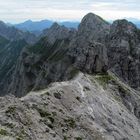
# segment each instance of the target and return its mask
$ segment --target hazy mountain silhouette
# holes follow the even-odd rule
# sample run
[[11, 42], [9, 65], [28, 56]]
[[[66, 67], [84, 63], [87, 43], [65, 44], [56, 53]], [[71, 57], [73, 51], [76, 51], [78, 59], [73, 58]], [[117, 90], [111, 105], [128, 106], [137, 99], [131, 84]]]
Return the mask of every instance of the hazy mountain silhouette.
[[[43, 30], [47, 28], [49, 28], [53, 25], [54, 21], [49, 20], [45, 20], [37, 21], [28, 20], [22, 23], [16, 24], [14, 26], [19, 29], [25, 31], [29, 31], [35, 33], [39, 33]], [[63, 25], [66, 27], [71, 28], [77, 28], [79, 24], [79, 22], [70, 21], [67, 21], [63, 22], [58, 22], [58, 24]]]

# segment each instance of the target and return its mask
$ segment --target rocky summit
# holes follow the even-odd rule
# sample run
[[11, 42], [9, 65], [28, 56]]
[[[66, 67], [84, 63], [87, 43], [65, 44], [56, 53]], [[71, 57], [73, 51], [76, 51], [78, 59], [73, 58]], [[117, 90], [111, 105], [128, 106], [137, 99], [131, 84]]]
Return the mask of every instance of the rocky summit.
[[[82, 20], [78, 28], [78, 29], [67, 28], [56, 23], [53, 24], [49, 29], [45, 29], [35, 42], [30, 43], [22, 35], [21, 39], [14, 39], [8, 38], [1, 30], [0, 43], [0, 60], [1, 64], [0, 69], [0, 96], [0, 139], [5, 140], [140, 140], [140, 30], [132, 23], [125, 20], [117, 20], [110, 24], [100, 17], [92, 13], [88, 13]], [[6, 28], [11, 34], [11, 27]], [[3, 22], [0, 26], [5, 26]]]
[[136, 28], [137, 27], [133, 24], [125, 20], [117, 20], [112, 24], [110, 28], [110, 32], [107, 47], [108, 45], [108, 56], [110, 60], [109, 63], [111, 69], [121, 78], [131, 86], [134, 88], [139, 88], [140, 84], [140, 77], [139, 73], [140, 69], [140, 47], [140, 30]]

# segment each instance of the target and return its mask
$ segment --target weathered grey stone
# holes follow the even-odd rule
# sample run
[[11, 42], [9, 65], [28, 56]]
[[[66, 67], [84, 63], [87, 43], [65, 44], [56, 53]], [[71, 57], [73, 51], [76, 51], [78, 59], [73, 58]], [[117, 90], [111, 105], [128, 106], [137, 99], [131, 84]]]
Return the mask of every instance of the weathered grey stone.
[[[5, 130], [5, 135], [1, 135], [0, 138], [15, 140], [19, 138], [30, 140], [53, 140], [74, 139], [78, 138], [84, 140], [120, 140], [124, 139], [133, 140], [139, 140], [140, 134], [139, 130], [140, 126], [138, 113], [139, 111], [139, 107], [140, 93], [139, 93], [132, 89], [127, 85], [121, 82], [116, 76], [111, 73], [108, 75], [91, 75], [80, 73], [72, 80], [64, 82], [58, 82], [51, 85], [46, 89], [30, 93], [24, 97], [20, 98], [16, 98], [11, 96], [7, 96], [0, 98], [0, 135], [1, 134], [1, 130]], [[56, 98], [53, 93], [61, 93], [61, 99]], [[132, 110], [129, 109], [126, 103], [127, 101], [131, 104]], [[106, 77], [109, 80], [102, 80]], [[84, 90], [86, 86], [89, 90]], [[80, 100], [76, 100], [78, 96]]]
[[92, 41], [93, 41], [93, 40], [97, 42], [104, 43], [105, 41], [106, 34], [107, 36], [109, 33], [110, 27], [109, 23], [105, 21], [105, 20], [98, 16], [92, 13], [90, 13], [86, 15], [82, 20], [80, 26], [79, 24], [78, 32], [78, 36], [81, 36], [86, 38], [87, 40]]
[[[75, 31], [72, 37], [71, 34], [71, 30], [68, 29], [55, 23], [50, 29], [47, 29], [47, 36], [41, 40], [34, 46], [28, 48], [24, 50], [18, 62], [13, 79], [8, 91], [18, 96], [24, 96], [28, 91], [41, 88], [45, 88], [49, 83], [56, 81], [68, 80], [74, 77], [75, 73], [79, 70], [89, 73], [106, 72], [108, 68], [108, 64], [107, 51], [105, 46], [101, 43], [96, 42], [98, 39], [93, 40], [95, 37], [94, 31], [89, 33], [84, 31], [83, 35], [82, 32], [83, 30], [92, 30], [98, 23], [103, 30], [108, 29], [110, 25], [98, 17], [94, 15], [89, 14], [85, 16], [76, 34], [75, 35]], [[86, 22], [90, 23], [89, 26], [83, 27]], [[97, 22], [94, 26], [94, 21], [97, 17]], [[38, 47], [36, 52], [34, 51], [34, 47]], [[107, 33], [103, 33], [104, 39]], [[87, 39], [87, 33], [89, 37]], [[19, 74], [21, 76], [19, 79]]]
[[60, 40], [69, 38], [70, 39], [74, 37], [76, 33], [76, 30], [71, 28], [69, 29], [64, 26], [60, 26], [58, 23], [54, 23], [49, 29], [45, 29], [42, 34], [41, 36], [44, 37], [45, 36], [51, 44], [54, 44], [56, 40]]
[[0, 35], [8, 39], [9, 40], [13, 41], [18, 40], [26, 40], [26, 42], [30, 43], [28, 44], [33, 44], [34, 43], [38, 40], [36, 36], [33, 34], [29, 32], [24, 32], [20, 30], [15, 28], [16, 27], [6, 25], [4, 22], [0, 21]]
[[125, 20], [116, 20], [111, 26], [101, 18], [91, 13], [90, 13], [84, 17], [77, 31], [65, 28], [64, 26], [59, 26], [56, 24], [46, 31], [46, 36], [33, 46], [26, 47], [22, 52], [12, 72], [14, 71], [9, 86], [5, 85], [5, 94], [11, 93], [11, 94], [23, 98], [17, 98], [13, 96], [0, 97], [0, 139], [8, 139], [15, 140], [19, 139], [34, 140], [64, 140], [68, 139], [85, 140], [139, 140], [140, 136], [140, 92], [128, 86], [138, 89], [140, 85], [140, 31], [131, 23]]
[[140, 68], [140, 48], [140, 35], [139, 37], [140, 32], [139, 29], [137, 29], [135, 25], [125, 20], [117, 20], [111, 25], [110, 32], [108, 40], [108, 45], [107, 43], [108, 48], [109, 64], [111, 66], [109, 66], [112, 70], [114, 72], [121, 78], [131, 86], [135, 88], [139, 88], [140, 84], [140, 72], [139, 74]]

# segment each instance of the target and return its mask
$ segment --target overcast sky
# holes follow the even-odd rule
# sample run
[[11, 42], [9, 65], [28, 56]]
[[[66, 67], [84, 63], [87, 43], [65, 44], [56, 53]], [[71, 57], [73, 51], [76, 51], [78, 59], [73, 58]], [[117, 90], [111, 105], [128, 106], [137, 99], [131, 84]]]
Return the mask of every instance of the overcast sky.
[[72, 20], [79, 21], [86, 14], [90, 12], [92, 12], [101, 16], [105, 19], [110, 20], [118, 19], [123, 18], [135, 18], [140, 19], [140, 0], [0, 0], [0, 20], [2, 20], [6, 22], [10, 22], [15, 23], [27, 20], [29, 19], [34, 20], [50, 19], [53, 20]]

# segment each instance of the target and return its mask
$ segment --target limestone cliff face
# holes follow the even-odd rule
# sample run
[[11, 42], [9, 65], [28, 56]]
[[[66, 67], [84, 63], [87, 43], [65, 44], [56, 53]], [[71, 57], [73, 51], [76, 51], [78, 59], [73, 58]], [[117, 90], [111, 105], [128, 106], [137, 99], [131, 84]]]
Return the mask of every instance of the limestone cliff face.
[[11, 84], [12, 77], [13, 71], [14, 73], [16, 63], [20, 54], [22, 50], [27, 44], [25, 40], [10, 41], [2, 37], [0, 37], [0, 65], [1, 63], [0, 68], [0, 96], [3, 95], [5, 95], [5, 91], [6, 92], [8, 87], [9, 87], [10, 82]]
[[133, 24], [125, 20], [117, 20], [111, 25], [109, 37], [108, 42], [108, 49], [109, 63], [110, 67], [114, 73], [115, 72], [121, 78], [125, 81], [131, 86], [135, 88], [139, 88], [140, 86], [140, 72], [139, 74], [140, 68], [140, 30], [136, 28], [137, 27]]
[[[24, 49], [20, 57], [16, 66], [15, 72], [13, 76], [13, 79], [9, 88], [9, 92], [13, 93], [17, 96], [23, 96], [31, 90], [36, 89], [42, 88], [46, 87], [50, 82], [61, 80], [60, 81], [65, 78], [67, 79], [69, 77], [65, 77], [64, 74], [70, 65], [70, 62], [66, 60], [65, 61], [63, 60], [67, 51], [67, 46], [69, 43], [70, 42], [66, 40], [58, 41], [53, 45], [49, 44], [46, 39], [41, 40], [34, 46], [27, 48]], [[40, 43], [44, 45], [42, 47], [40, 50]], [[37, 51], [33, 51], [35, 47], [36, 47]], [[38, 50], [39, 48], [40, 52]]]
[[74, 65], [79, 68], [79, 69], [90, 73], [97, 72], [102, 72], [107, 70], [108, 62], [106, 46], [102, 43], [106, 40], [105, 39], [109, 32], [110, 25], [102, 19], [96, 15], [89, 13], [83, 19], [78, 29], [77, 35], [71, 42], [69, 50], [69, 55], [74, 59], [72, 60], [76, 62], [75, 63]]
[[138, 28], [134, 25], [125, 20], [119, 20], [115, 21], [112, 25], [109, 24], [101, 18], [94, 14], [88, 13], [83, 19], [77, 31], [72, 29], [68, 29], [64, 26], [60, 26], [56, 23], [49, 29], [45, 30], [43, 35], [44, 37], [34, 45], [26, 48], [21, 55], [16, 66], [16, 69], [13, 76], [13, 79], [8, 89], [15, 94], [21, 96], [25, 94], [29, 91], [35, 89], [41, 88], [45, 88], [49, 83], [56, 81], [67, 80], [71, 78], [71, 73], [72, 69], [79, 70], [84, 72], [91, 73], [105, 72], [109, 69], [119, 76], [123, 81], [127, 83], [134, 88], [138, 89], [140, 85], [140, 76], [139, 72], [140, 68], [140, 48], [140, 32]]
[[88, 40], [91, 41], [95, 40], [94, 41], [98, 42], [103, 43], [105, 42], [105, 38], [109, 33], [110, 27], [109, 23], [104, 20], [100, 17], [92, 13], [90, 13], [86, 15], [82, 20], [80, 26], [79, 24], [78, 36], [82, 38], [83, 37], [84, 37]]
[[[107, 55], [107, 51], [105, 45], [99, 43], [94, 40], [90, 40], [95, 36], [93, 32], [88, 33], [89, 37], [87, 39], [87, 32], [82, 35], [81, 31], [86, 29], [81, 28], [88, 28], [87, 30], [93, 30], [92, 22], [88, 27], [84, 27], [83, 21], [85, 25], [87, 23], [84, 21], [90, 22], [89, 19], [94, 18], [90, 21], [93, 22], [95, 17], [88, 14], [84, 19], [79, 28], [76, 34], [76, 30], [71, 36], [72, 31], [71, 31], [63, 26], [59, 26], [58, 24], [54, 24], [47, 32], [47, 36], [43, 38], [35, 45], [25, 49], [21, 55], [14, 74], [13, 79], [8, 92], [12, 92], [14, 94], [18, 96], [23, 96], [29, 91], [35, 89], [41, 88], [45, 88], [49, 83], [56, 81], [67, 80], [71, 78], [76, 71], [80, 70], [88, 73], [105, 72], [107, 71], [108, 62]], [[97, 23], [101, 22], [102, 27], [104, 22], [105, 26], [109, 25], [100, 19]]]

